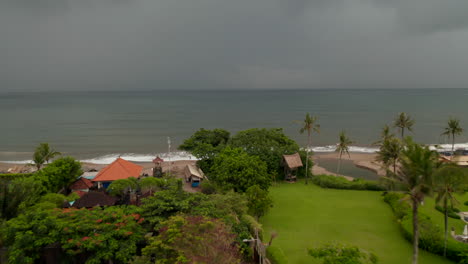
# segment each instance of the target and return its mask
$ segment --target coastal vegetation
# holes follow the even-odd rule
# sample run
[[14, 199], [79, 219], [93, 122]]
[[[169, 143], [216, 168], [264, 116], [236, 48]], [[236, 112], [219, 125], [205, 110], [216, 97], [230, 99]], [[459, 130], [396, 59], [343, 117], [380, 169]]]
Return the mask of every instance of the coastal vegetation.
[[398, 114], [394, 121], [394, 127], [398, 128], [400, 131], [401, 135], [401, 139], [403, 140], [405, 136], [405, 129], [411, 132], [413, 131], [412, 128], [415, 123], [414, 119], [412, 119], [409, 115], [404, 112], [402, 112]]
[[[320, 126], [318, 123], [318, 117], [316, 116], [312, 116], [308, 113], [307, 112], [305, 118], [302, 122], [298, 121], [301, 125], [299, 132], [302, 134], [306, 132], [307, 132], [307, 138], [306, 157], [306, 161], [310, 160], [309, 159], [309, 153], [311, 146], [311, 136], [312, 132], [320, 133]], [[307, 161], [305, 167], [306, 172], [305, 177], [305, 184], [308, 184], [308, 180], [310, 171], [309, 171], [308, 167], [309, 163]]]
[[41, 169], [43, 165], [49, 163], [50, 160], [59, 155], [61, 155], [61, 153], [51, 148], [48, 143], [40, 143], [38, 147], [36, 148], [34, 153], [33, 156], [33, 162], [37, 169], [37, 171]]
[[[265, 252], [273, 263], [406, 263], [411, 259], [413, 263], [447, 263], [451, 260], [463, 263], [468, 255], [468, 246], [448, 237], [449, 226], [461, 227], [462, 222], [456, 214], [461, 206], [460, 199], [468, 199], [464, 193], [468, 190], [467, 171], [448, 162], [442, 163], [437, 152], [415, 142], [409, 137], [403, 139], [405, 130], [411, 131], [414, 120], [404, 113], [400, 114], [394, 124], [400, 130], [402, 139], [395, 137], [388, 126], [384, 126], [378, 145], [377, 159], [385, 169], [386, 175], [380, 182], [322, 174], [311, 177], [312, 184], [308, 185], [311, 162], [309, 155], [311, 133], [319, 131], [318, 118], [307, 113], [300, 129], [301, 134], [307, 132], [307, 149], [303, 150], [279, 128], [253, 128], [233, 134], [223, 129], [199, 129], [178, 148], [190, 152], [198, 159], [197, 164], [205, 171], [199, 192], [185, 192], [183, 181], [166, 172], [157, 178], [146, 175], [113, 180], [102, 193], [117, 201], [114, 205], [87, 209], [63, 208], [79, 198], [78, 193], [70, 193], [69, 186], [78, 181], [83, 172], [81, 163], [70, 157], [62, 157], [47, 163], [59, 154], [44, 143], [37, 148], [35, 153], [37, 172], [3, 179], [0, 193], [1, 221], [0, 246], [6, 248], [8, 263], [31, 263], [44, 260], [47, 249], [60, 251], [60, 262], [68, 262], [74, 259], [88, 263], [116, 262], [121, 263], [252, 263], [252, 257]], [[295, 184], [277, 183], [286, 175], [285, 164], [289, 156], [295, 156], [297, 163], [305, 164], [297, 175], [300, 181]], [[349, 149], [353, 142], [342, 130], [335, 151], [339, 154], [337, 169], [338, 174], [343, 154], [350, 156]], [[457, 124], [458, 130], [449, 130], [452, 138], [463, 130]], [[264, 232], [271, 234], [269, 243], [264, 243]], [[138, 194], [141, 199], [131, 202], [130, 196]], [[446, 257], [434, 256], [426, 251]], [[412, 254], [408, 240], [413, 246]]]
[[342, 156], [343, 154], [347, 154], [350, 158], [349, 148], [353, 142], [349, 139], [344, 131], [341, 131], [339, 135], [339, 140], [336, 148], [335, 151], [339, 153], [339, 156], [337, 168], [337, 174], [339, 174]]
[[440, 135], [442, 135], [453, 138], [452, 139], [452, 155], [454, 154], [455, 136], [461, 135], [463, 132], [463, 128], [461, 127], [459, 119], [453, 118], [451, 118], [448, 120], [447, 127], [445, 127], [444, 132]]

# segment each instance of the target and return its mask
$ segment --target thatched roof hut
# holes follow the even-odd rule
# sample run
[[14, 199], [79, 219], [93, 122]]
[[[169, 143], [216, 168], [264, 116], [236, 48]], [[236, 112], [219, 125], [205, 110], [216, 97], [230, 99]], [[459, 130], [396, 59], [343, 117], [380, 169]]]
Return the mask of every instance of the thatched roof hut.
[[296, 169], [303, 166], [301, 158], [298, 152], [290, 155], [283, 155], [284, 164], [290, 169]]
[[192, 187], [197, 187], [201, 181], [205, 178], [205, 176], [202, 170], [194, 165], [189, 164], [189, 165], [186, 166], [184, 171], [185, 179], [187, 182], [191, 182], [192, 183]]
[[296, 175], [295, 175], [298, 168], [303, 166], [301, 158], [298, 152], [290, 155], [283, 155], [283, 162], [285, 174], [285, 180], [290, 181], [295, 181], [296, 179]]

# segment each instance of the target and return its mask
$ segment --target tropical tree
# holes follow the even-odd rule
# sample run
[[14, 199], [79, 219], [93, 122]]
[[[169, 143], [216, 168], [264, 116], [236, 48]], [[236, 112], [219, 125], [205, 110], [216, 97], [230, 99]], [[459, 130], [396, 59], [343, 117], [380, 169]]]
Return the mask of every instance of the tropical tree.
[[413, 224], [413, 264], [417, 264], [418, 260], [419, 225], [418, 218], [418, 213], [419, 205], [423, 202], [425, 197], [432, 194], [433, 180], [433, 174], [439, 165], [438, 158], [438, 153], [429, 149], [427, 146], [423, 146], [412, 141], [411, 138], [407, 138], [405, 146], [402, 150], [402, 155], [400, 159], [400, 164], [398, 172], [392, 178], [399, 183], [411, 201], [412, 205], [412, 212], [413, 216], [412, 220]]
[[456, 192], [461, 194], [465, 192], [468, 186], [468, 178], [463, 169], [455, 165], [449, 165], [443, 167], [436, 171], [434, 175], [434, 190], [437, 195], [436, 198], [436, 202], [442, 206], [444, 210], [444, 228], [445, 233], [444, 250], [444, 256], [446, 256], [447, 241], [448, 235], [448, 214], [449, 204], [452, 209], [455, 204], [459, 204], [459, 202], [454, 195]]
[[394, 121], [394, 127], [399, 128], [401, 133], [401, 138], [404, 139], [404, 135], [405, 129], [412, 132], [412, 128], [415, 122], [409, 115], [403, 112], [399, 113], [401, 114], [398, 114]]
[[69, 185], [79, 178], [79, 177], [83, 172], [81, 167], [81, 163], [70, 157], [64, 157], [55, 160], [46, 167], [35, 174], [34, 177], [41, 182], [48, 192], [62, 192], [67, 189]]
[[339, 157], [337, 169], [337, 174], [338, 174], [340, 169], [342, 157], [343, 154], [347, 154], [350, 158], [349, 149], [350, 145], [354, 143], [354, 142], [349, 139], [346, 135], [344, 131], [341, 131], [339, 135], [339, 143], [338, 143], [336, 148], [335, 151], [339, 153]]
[[189, 138], [184, 141], [178, 148], [181, 150], [188, 151], [192, 154], [198, 159], [197, 163], [200, 168], [207, 174], [210, 170], [212, 165], [213, 159], [226, 145], [230, 137], [230, 133], [223, 129], [217, 129], [209, 130], [202, 128], [197, 131]]
[[111, 183], [108, 187], [107, 190], [111, 195], [118, 196], [122, 197], [130, 191], [135, 191], [139, 189], [139, 183], [137, 179], [133, 177], [128, 178], [116, 180]]
[[49, 160], [53, 159], [56, 156], [61, 154], [60, 152], [56, 151], [50, 147], [48, 143], [40, 143], [38, 147], [35, 150], [33, 157], [33, 161], [38, 170], [42, 167], [44, 163], [49, 163]]
[[243, 193], [250, 187], [257, 184], [261, 189], [268, 190], [268, 189], [272, 182], [272, 178], [269, 176], [266, 163], [257, 156], [249, 155], [247, 152], [240, 148], [236, 148], [226, 147], [214, 160], [214, 164], [212, 168], [212, 172], [209, 179], [218, 185], [228, 190], [233, 189], [234, 191]]
[[449, 137], [449, 138], [452, 137], [452, 153], [454, 152], [455, 138], [456, 135], [460, 135], [463, 133], [464, 129], [460, 126], [460, 122], [458, 119], [454, 118], [450, 118], [447, 124], [447, 127], [445, 127], [444, 132], [440, 135], [443, 135]]
[[388, 139], [394, 137], [394, 135], [395, 134], [391, 133], [390, 128], [388, 125], [384, 125], [384, 126], [381, 130], [380, 140], [377, 141], [372, 144], [376, 146], [380, 146]]
[[309, 154], [311, 143], [311, 133], [314, 132], [319, 133], [320, 131], [320, 125], [316, 122], [318, 122], [318, 117], [314, 116], [309, 116], [311, 115], [307, 112], [305, 118], [303, 121], [299, 121], [301, 125], [299, 132], [302, 134], [307, 131], [307, 139], [306, 160], [306, 170], [305, 179], [306, 179], [305, 183], [308, 184], [308, 177], [309, 171], [308, 166]]
[[238, 132], [235, 136], [232, 137], [228, 145], [229, 145], [233, 148], [241, 148], [250, 155], [254, 156], [258, 156], [261, 160], [267, 164], [268, 172], [272, 178], [282, 174], [283, 170], [281, 167], [281, 162], [284, 154], [292, 154], [300, 151], [299, 145], [293, 140], [284, 134], [283, 130], [280, 128], [272, 128], [268, 129], [262, 128], [255, 128]]
[[398, 138], [391, 137], [386, 139], [385, 139], [377, 152], [377, 158], [376, 156], [377, 161], [381, 161], [384, 165], [387, 168], [391, 166], [392, 166], [394, 175], [396, 172], [396, 166], [398, 161], [400, 157], [403, 146], [401, 142]]
[[268, 191], [262, 189], [257, 185], [256, 185], [249, 187], [246, 191], [246, 195], [248, 202], [249, 213], [254, 216], [256, 217], [257, 221], [258, 221], [260, 217], [264, 216], [273, 205], [273, 201], [271, 197], [268, 192]]

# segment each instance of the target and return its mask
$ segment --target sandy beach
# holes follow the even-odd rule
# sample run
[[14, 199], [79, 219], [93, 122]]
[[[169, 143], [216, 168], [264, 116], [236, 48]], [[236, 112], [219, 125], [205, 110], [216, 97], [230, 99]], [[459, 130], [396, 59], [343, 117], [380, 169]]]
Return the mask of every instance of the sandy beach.
[[[385, 172], [379, 163], [375, 161], [376, 155], [375, 153], [350, 153], [350, 158], [346, 155], [342, 156], [342, 160], [351, 160], [356, 166], [361, 168], [370, 170], [374, 172], [380, 176], [384, 176]], [[314, 161], [318, 161], [321, 159], [333, 159], [338, 160], [338, 154], [333, 152], [331, 153], [315, 153], [312, 158]], [[314, 165], [313, 170], [313, 174], [321, 174], [338, 175], [335, 173], [331, 172], [320, 166]], [[353, 178], [345, 175], [339, 175], [347, 178], [348, 180]]]
[[[373, 171], [374, 172], [381, 176], [385, 175], [385, 171], [381, 167], [375, 160], [376, 154], [370, 153], [351, 153], [351, 157], [345, 156], [341, 157], [345, 160], [352, 160], [356, 166]], [[171, 161], [163, 162], [162, 166], [165, 173], [170, 170], [178, 177], [183, 177], [183, 170], [186, 165], [191, 164], [195, 164], [196, 160], [180, 160], [178, 161]], [[0, 163], [0, 172], [8, 172], [9, 169], [11, 173], [28, 172], [36, 169], [32, 166], [26, 164]], [[317, 162], [321, 159], [338, 159], [337, 153], [315, 153], [312, 159]], [[82, 163], [83, 171], [88, 171], [93, 169], [100, 170], [106, 166], [107, 164]], [[331, 172], [320, 166], [314, 165], [311, 171], [315, 174], [321, 174], [338, 175], [335, 173]], [[144, 173], [152, 175], [152, 167], [155, 165], [151, 162], [134, 162], [144, 167]], [[339, 175], [351, 180], [354, 178], [344, 175]]]

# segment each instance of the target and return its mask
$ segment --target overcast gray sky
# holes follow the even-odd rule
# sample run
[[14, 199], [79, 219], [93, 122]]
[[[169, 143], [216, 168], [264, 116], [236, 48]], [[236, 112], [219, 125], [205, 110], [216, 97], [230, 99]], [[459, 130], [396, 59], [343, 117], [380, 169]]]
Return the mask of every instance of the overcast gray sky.
[[423, 88], [468, 87], [468, 0], [149, 0], [0, 0], [0, 91], [31, 90], [190, 89], [261, 89], [338, 88]]

